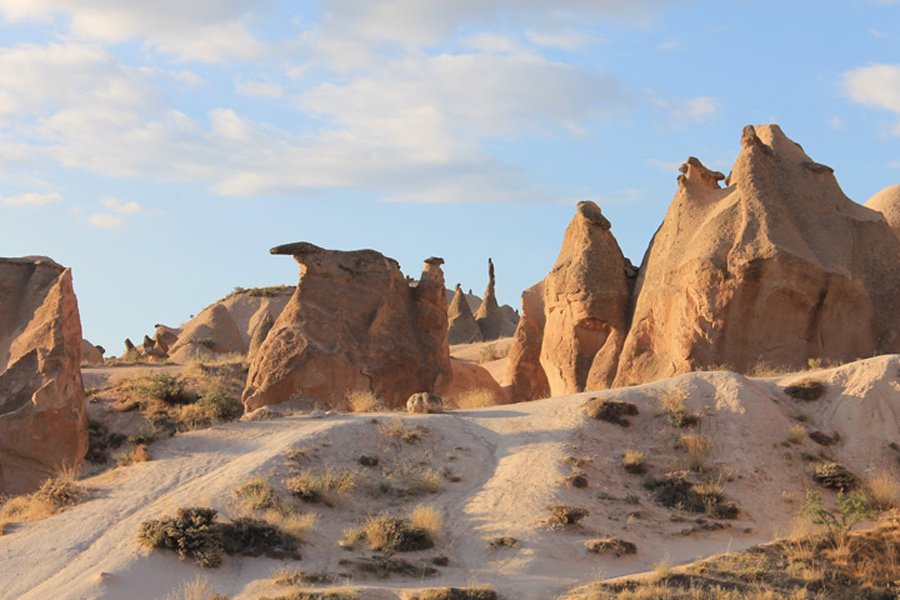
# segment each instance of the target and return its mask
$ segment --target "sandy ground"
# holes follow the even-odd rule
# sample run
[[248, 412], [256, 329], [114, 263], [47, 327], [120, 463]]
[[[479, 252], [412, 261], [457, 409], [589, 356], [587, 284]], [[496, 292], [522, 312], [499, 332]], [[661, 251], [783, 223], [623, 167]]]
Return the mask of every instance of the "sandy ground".
[[[314, 467], [354, 464], [359, 455], [390, 450], [370, 420], [391, 421], [396, 414], [337, 415], [322, 419], [300, 416], [255, 423], [234, 423], [171, 438], [151, 446], [151, 462], [129, 466], [84, 481], [94, 498], [46, 521], [12, 527], [0, 540], [0, 599], [125, 598], [137, 600], [162, 598], [202, 572], [215, 590], [238, 600], [280, 593], [268, 579], [273, 570], [286, 564], [307, 572], [347, 573], [339, 561], [359, 554], [337, 545], [344, 529], [379, 511], [398, 512], [419, 501], [439, 509], [445, 520], [435, 549], [404, 555], [412, 559], [446, 555], [450, 560], [437, 576], [424, 580], [407, 578], [373, 579], [354, 573], [350, 583], [363, 598], [397, 598], [408, 588], [489, 583], [505, 598], [544, 600], [582, 583], [647, 570], [660, 561], [679, 564], [718, 553], [743, 549], [787, 532], [807, 489], [819, 489], [809, 476], [812, 455], [823, 454], [847, 464], [864, 477], [886, 471], [898, 476], [898, 453], [889, 445], [900, 438], [900, 356], [885, 356], [822, 371], [764, 379], [750, 379], [728, 372], [695, 373], [641, 386], [440, 415], [402, 416], [408, 426], [425, 425], [430, 429], [408, 452], [423, 452], [434, 466], [449, 466], [461, 480], [447, 483], [439, 493], [415, 499], [383, 498], [363, 489], [331, 506], [304, 506], [320, 515], [318, 527], [301, 548], [303, 559], [294, 563], [264, 558], [228, 557], [220, 569], [203, 571], [167, 552], [147, 552], [134, 539], [141, 521], [170, 514], [180, 506], [209, 505], [229, 517], [232, 489], [256, 475], [279, 476], [290, 448], [306, 447]], [[678, 440], [685, 431], [672, 428], [659, 407], [659, 397], [678, 393], [702, 417], [694, 432], [710, 437], [713, 446], [698, 477], [718, 482], [727, 497], [741, 504], [741, 515], [716, 531], [698, 530], [697, 516], [656, 505], [641, 484], [644, 476], [626, 474], [619, 463], [626, 448], [647, 453], [651, 476], [686, 467], [687, 457]], [[640, 411], [628, 428], [584, 417], [584, 401], [599, 396], [635, 402]], [[544, 525], [547, 503], [557, 501], [589, 508], [592, 513], [578, 525], [555, 530]], [[625, 558], [587, 553], [583, 542], [610, 534], [637, 544], [638, 554]], [[807, 376], [827, 383], [827, 395], [816, 402], [799, 402], [784, 395], [784, 386]], [[787, 443], [787, 429], [802, 423], [805, 428], [840, 433], [840, 443], [826, 448], [807, 440], [796, 444]], [[582, 459], [587, 488], [567, 487], [562, 480], [575, 469], [567, 457]], [[513, 548], [490, 548], [489, 539], [510, 535], [520, 542]]]

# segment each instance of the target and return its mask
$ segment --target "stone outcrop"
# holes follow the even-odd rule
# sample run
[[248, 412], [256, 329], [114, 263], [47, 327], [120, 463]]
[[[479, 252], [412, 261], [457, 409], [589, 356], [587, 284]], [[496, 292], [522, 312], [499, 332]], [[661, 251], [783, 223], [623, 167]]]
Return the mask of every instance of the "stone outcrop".
[[248, 358], [252, 358], [257, 354], [259, 349], [262, 345], [275, 322], [270, 311], [266, 310], [258, 321], [252, 334], [248, 351]]
[[566, 230], [561, 250], [553, 269], [542, 282], [523, 293], [521, 318], [510, 353], [507, 378], [511, 382], [513, 397], [518, 400], [532, 399], [551, 395], [556, 396], [609, 387], [614, 379], [619, 355], [627, 333], [626, 317], [629, 301], [625, 259], [610, 229], [610, 224], [593, 201], [579, 202], [576, 214]]
[[514, 334], [519, 318], [509, 306], [500, 307], [496, 298], [494, 266], [492, 261], [489, 257], [488, 261], [489, 281], [482, 301], [474, 316], [482, 335], [483, 341], [490, 341], [505, 337], [509, 337]]
[[270, 253], [292, 255], [300, 265], [300, 281], [291, 299], [276, 320], [251, 364], [243, 401], [247, 411], [297, 397], [312, 397], [329, 406], [341, 406], [348, 391], [369, 389], [389, 408], [402, 408], [411, 394], [434, 391], [449, 381], [452, 376], [447, 339], [447, 308], [441, 258], [427, 259], [420, 281], [412, 284], [402, 275], [397, 262], [373, 250], [343, 251], [326, 250], [305, 242], [275, 247]]
[[82, 346], [82, 332], [77, 302], [73, 289], [71, 271], [44, 257], [28, 257], [19, 259], [0, 259], [0, 494], [15, 494], [33, 491], [45, 480], [63, 469], [76, 467], [87, 451], [87, 425], [84, 392], [80, 369]]
[[106, 352], [102, 348], [92, 344], [87, 339], [82, 339], [82, 355], [81, 364], [85, 365], [94, 366], [103, 365], [104, 363], [103, 353]]
[[842, 193], [831, 168], [814, 162], [775, 125], [745, 127], [741, 141], [742, 150], [728, 179], [691, 158], [682, 167], [678, 191], [640, 269], [632, 323], [619, 363], [616, 386], [649, 381], [715, 365], [725, 365], [744, 373], [758, 363], [794, 368], [804, 368], [811, 357], [845, 362], [877, 353], [897, 352], [900, 329], [900, 244], [880, 214], [853, 202]]
[[448, 310], [448, 340], [451, 345], [479, 342], [483, 340], [481, 330], [472, 312], [465, 295], [458, 283]]
[[290, 286], [278, 286], [272, 287], [247, 289], [232, 294], [219, 302], [228, 310], [243, 338], [245, 347], [249, 349], [254, 334], [259, 328], [260, 322], [265, 318], [267, 313], [273, 322], [288, 303], [294, 292], [294, 288]]
[[887, 187], [874, 195], [865, 204], [866, 207], [879, 212], [885, 217], [886, 221], [896, 236], [900, 239], [900, 184]]
[[227, 308], [219, 302], [210, 306], [185, 325], [176, 342], [170, 347], [168, 355], [170, 359], [176, 362], [187, 362], [193, 360], [207, 360], [233, 353], [244, 354], [247, 350], [241, 333]]

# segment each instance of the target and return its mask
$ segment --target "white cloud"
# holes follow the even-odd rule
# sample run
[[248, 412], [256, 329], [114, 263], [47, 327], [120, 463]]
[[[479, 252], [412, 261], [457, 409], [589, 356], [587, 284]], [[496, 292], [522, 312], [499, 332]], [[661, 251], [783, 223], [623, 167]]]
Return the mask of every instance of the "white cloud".
[[118, 216], [107, 214], [94, 213], [90, 216], [88, 220], [89, 225], [93, 227], [107, 229], [113, 229], [120, 228], [124, 223], [124, 219]]
[[5, 197], [0, 197], [3, 204], [15, 207], [39, 207], [60, 202], [64, 199], [59, 193], [25, 193], [20, 195]]
[[99, 200], [102, 205], [116, 213], [126, 215], [132, 215], [146, 212], [138, 203], [134, 202], [123, 203], [112, 197], [106, 197]]
[[[844, 91], [853, 102], [862, 105], [887, 110], [900, 116], [900, 65], [880, 64], [865, 66], [844, 73], [842, 84]], [[892, 135], [900, 135], [900, 121], [891, 130]]]
[[237, 93], [246, 96], [265, 99], [281, 99], [284, 95], [284, 90], [281, 85], [273, 83], [258, 81], [251, 81], [235, 80], [235, 89]]
[[646, 159], [643, 161], [647, 164], [655, 167], [662, 171], [673, 173], [677, 172], [684, 161], [667, 161], [656, 159]]
[[722, 108], [721, 102], [715, 98], [703, 96], [684, 100], [663, 100], [657, 99], [655, 103], [657, 107], [667, 114], [676, 126], [682, 126], [688, 123], [704, 123], [716, 117]]
[[228, 58], [245, 59], [263, 55], [267, 50], [266, 45], [255, 39], [244, 22], [249, 15], [262, 12], [266, 5], [264, 0], [148, 0], [0, 0], [0, 13], [6, 21], [47, 20], [59, 13], [68, 18], [71, 33], [81, 39], [115, 43], [135, 38], [145, 39], [147, 44], [163, 52], [173, 54], [181, 59], [215, 62]]
[[550, 48], [555, 48], [571, 52], [576, 52], [583, 51], [593, 46], [607, 44], [608, 42], [602, 38], [573, 29], [552, 31], [530, 30], [525, 31], [525, 37], [531, 42], [539, 46]]
[[833, 129], [837, 130], [841, 130], [845, 128], [845, 121], [841, 118], [836, 116], [829, 119], [829, 124]]

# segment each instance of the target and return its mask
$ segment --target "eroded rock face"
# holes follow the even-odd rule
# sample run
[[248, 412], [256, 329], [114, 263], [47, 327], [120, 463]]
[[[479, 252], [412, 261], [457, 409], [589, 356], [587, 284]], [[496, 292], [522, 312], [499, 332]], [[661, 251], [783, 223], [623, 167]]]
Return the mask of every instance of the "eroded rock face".
[[410, 394], [433, 391], [452, 378], [447, 337], [447, 309], [441, 258], [428, 258], [419, 283], [411, 285], [402, 274], [396, 261], [371, 250], [347, 252], [327, 250], [303, 242], [272, 248], [272, 254], [291, 254], [300, 265], [300, 280], [292, 298], [275, 322], [252, 361], [243, 398], [246, 411], [299, 396], [312, 397], [332, 407], [341, 406], [348, 391], [371, 390], [390, 408], [404, 407]]
[[814, 162], [775, 125], [746, 127], [741, 140], [742, 150], [723, 189], [718, 184], [724, 177], [691, 157], [683, 167], [678, 190], [662, 225], [655, 236], [640, 271], [632, 324], [619, 364], [615, 385], [649, 381], [714, 365], [745, 371], [759, 363], [796, 368], [805, 367], [810, 357], [843, 361], [898, 350], [898, 287], [900, 283], [900, 244], [880, 214], [854, 203], [843, 194], [830, 168]]
[[206, 360], [233, 353], [244, 354], [247, 350], [241, 333], [227, 308], [222, 303], [217, 303], [210, 306], [185, 325], [176, 342], [169, 348], [168, 357], [175, 362], [187, 362], [191, 360]]
[[84, 338], [82, 341], [82, 364], [86, 365], [95, 366], [104, 364], [103, 352], [100, 347], [94, 345]]
[[610, 224], [595, 203], [580, 202], [576, 214], [566, 231], [561, 251], [552, 270], [542, 282], [523, 293], [523, 312], [511, 350], [507, 379], [511, 381], [514, 399], [525, 400], [551, 395], [556, 396], [609, 387], [615, 376], [618, 358], [626, 336], [626, 316], [629, 300], [625, 259], [610, 229]]
[[518, 321], [518, 317], [510, 307], [500, 307], [496, 298], [495, 289], [496, 282], [493, 262], [489, 257], [488, 266], [489, 281], [482, 301], [474, 316], [484, 342], [514, 335]]
[[0, 493], [16, 494], [33, 491], [61, 469], [76, 467], [87, 452], [87, 425], [84, 392], [80, 369], [82, 346], [82, 332], [76, 297], [73, 290], [71, 271], [44, 257], [27, 257], [19, 259], [0, 259]]
[[885, 217], [886, 221], [896, 236], [900, 239], [900, 184], [887, 187], [874, 195], [865, 204], [866, 207], [879, 212]]
[[482, 334], [469, 305], [464, 293], [457, 283], [453, 298], [448, 309], [448, 340], [451, 345], [479, 342], [483, 340]]

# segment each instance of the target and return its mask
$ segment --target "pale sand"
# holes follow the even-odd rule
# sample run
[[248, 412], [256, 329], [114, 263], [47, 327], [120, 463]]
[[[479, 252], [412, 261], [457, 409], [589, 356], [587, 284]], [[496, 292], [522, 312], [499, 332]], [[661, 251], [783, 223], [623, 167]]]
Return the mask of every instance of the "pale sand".
[[[434, 550], [401, 555], [411, 559], [446, 554], [451, 562], [437, 577], [422, 580], [396, 577], [385, 580], [356, 575], [351, 584], [363, 598], [395, 598], [406, 588], [491, 583], [504, 598], [544, 600], [584, 582], [648, 570], [662, 559], [674, 565], [718, 553], [743, 549], [787, 531], [808, 489], [819, 489], [808, 476], [809, 465], [799, 455], [823, 449], [810, 441], [785, 447], [786, 429], [798, 422], [790, 417], [801, 412], [809, 416], [808, 427], [841, 434], [841, 442], [826, 451], [864, 476], [886, 471], [898, 476], [898, 454], [887, 445], [900, 438], [900, 356], [885, 356], [815, 373], [752, 380], [728, 372], [696, 373], [641, 386], [441, 415], [403, 416], [411, 423], [425, 424], [432, 430], [421, 443], [437, 457], [454, 451], [453, 468], [462, 481], [446, 484], [440, 493], [406, 501], [392, 497], [371, 498], [362, 491], [330, 508], [318, 505], [319, 526], [302, 547], [303, 560], [290, 565], [304, 571], [348, 572], [338, 561], [355, 555], [337, 546], [345, 528], [375, 511], [406, 508], [421, 500], [441, 510], [445, 523]], [[84, 481], [95, 490], [94, 499], [43, 522], [13, 527], [0, 541], [0, 599], [125, 598], [136, 600], [162, 598], [199, 574], [208, 576], [213, 590], [239, 600], [284, 593], [265, 579], [285, 562], [263, 558], [228, 557], [221, 568], [204, 571], [165, 552], [139, 549], [134, 537], [142, 521], [170, 514], [180, 506], [211, 505], [228, 517], [231, 489], [257, 474], [283, 474], [283, 454], [295, 445], [317, 448], [321, 466], [352, 464], [359, 455], [384, 450], [369, 415], [339, 415], [321, 420], [301, 416], [256, 423], [236, 423], [172, 438], [151, 447], [152, 460]], [[673, 512], [653, 503], [641, 485], [642, 477], [625, 473], [619, 464], [626, 447], [646, 452], [654, 475], [683, 466], [684, 453], [673, 449], [680, 432], [667, 426], [656, 397], [673, 390], [686, 392], [688, 408], [704, 412], [699, 431], [715, 441], [706, 465], [726, 474], [725, 494], [742, 505], [741, 516], [725, 530], [682, 535], [696, 516], [673, 522]], [[628, 428], [584, 418], [582, 406], [587, 398], [602, 395], [635, 402], [641, 411]], [[547, 514], [542, 507], [551, 500], [586, 506], [593, 511], [579, 526], [553, 532], [540, 524]], [[620, 559], [586, 553], [583, 542], [608, 534], [636, 543], [638, 555]], [[808, 375], [829, 383], [827, 397], [810, 404], [787, 399], [781, 387]], [[573, 471], [565, 456], [594, 456], [584, 469], [590, 485], [585, 489], [566, 488], [560, 480]], [[485, 541], [503, 535], [519, 538], [518, 548], [491, 549]], [[639, 498], [639, 505], [623, 501], [629, 493]], [[101, 571], [111, 575], [102, 583]]]

